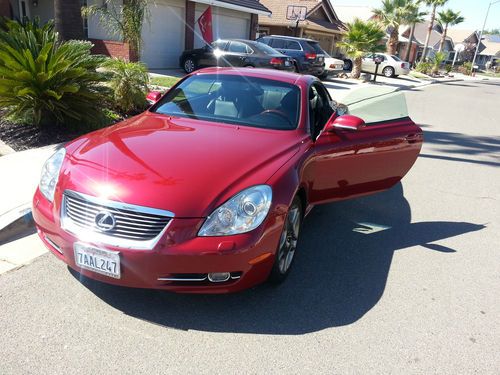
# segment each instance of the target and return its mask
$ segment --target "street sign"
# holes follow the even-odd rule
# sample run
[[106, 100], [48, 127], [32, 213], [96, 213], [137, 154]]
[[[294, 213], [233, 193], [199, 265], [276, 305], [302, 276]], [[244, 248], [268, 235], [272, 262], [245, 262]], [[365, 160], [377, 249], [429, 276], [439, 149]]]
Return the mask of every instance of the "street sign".
[[287, 20], [300, 21], [304, 21], [306, 17], [307, 11], [307, 7], [305, 6], [288, 5], [287, 7], [287, 11], [286, 16]]

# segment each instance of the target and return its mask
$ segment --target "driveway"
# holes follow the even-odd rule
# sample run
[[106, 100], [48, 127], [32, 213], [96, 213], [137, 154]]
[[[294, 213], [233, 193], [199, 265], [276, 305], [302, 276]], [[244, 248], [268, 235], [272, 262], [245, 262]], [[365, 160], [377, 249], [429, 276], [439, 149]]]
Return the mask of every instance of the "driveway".
[[278, 287], [264, 285], [240, 294], [221, 296], [178, 295], [162, 292], [120, 288], [94, 282], [70, 271], [51, 254], [46, 254], [30, 265], [0, 276], [0, 373], [131, 373], [321, 373], [446, 374], [469, 373], [494, 374], [499, 370], [500, 318], [500, 251], [499, 160], [500, 142], [498, 129], [500, 85], [486, 82], [435, 85], [407, 92], [410, 115], [424, 127], [426, 140], [421, 156], [402, 182], [389, 191], [373, 196], [315, 208], [306, 220], [293, 272], [285, 283]]

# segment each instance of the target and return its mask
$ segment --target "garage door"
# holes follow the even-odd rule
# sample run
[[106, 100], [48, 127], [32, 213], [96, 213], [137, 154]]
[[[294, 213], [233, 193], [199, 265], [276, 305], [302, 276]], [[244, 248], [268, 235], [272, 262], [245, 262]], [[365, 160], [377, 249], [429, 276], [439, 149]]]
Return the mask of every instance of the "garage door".
[[[248, 39], [249, 35], [250, 15], [249, 13], [233, 11], [216, 7], [212, 7], [213, 31], [214, 40], [229, 38], [233, 38]], [[206, 8], [206, 6], [199, 4], [196, 5], [195, 20], [195, 49], [205, 45], [200, 35], [199, 27], [196, 21], [201, 15]]]
[[143, 30], [143, 51], [141, 55], [141, 60], [148, 65], [149, 69], [175, 68], [179, 66], [179, 57], [184, 49], [184, 8], [175, 5], [162, 3], [157, 0], [156, 5], [151, 5], [151, 14], [150, 21], [145, 23]]

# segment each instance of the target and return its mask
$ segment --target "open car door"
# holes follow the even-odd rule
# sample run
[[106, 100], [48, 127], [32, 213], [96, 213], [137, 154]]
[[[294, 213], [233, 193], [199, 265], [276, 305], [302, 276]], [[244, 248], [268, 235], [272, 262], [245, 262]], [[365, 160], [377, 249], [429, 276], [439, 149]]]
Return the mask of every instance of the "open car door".
[[404, 94], [400, 92], [382, 92], [387, 89], [371, 87], [365, 90], [360, 90], [345, 98], [349, 115], [341, 116], [338, 109], [326, 123], [314, 145], [314, 155], [312, 159], [313, 181], [310, 196], [311, 203], [315, 204], [369, 194], [390, 188], [402, 179], [415, 162], [420, 152], [423, 140], [422, 130], [408, 116]]

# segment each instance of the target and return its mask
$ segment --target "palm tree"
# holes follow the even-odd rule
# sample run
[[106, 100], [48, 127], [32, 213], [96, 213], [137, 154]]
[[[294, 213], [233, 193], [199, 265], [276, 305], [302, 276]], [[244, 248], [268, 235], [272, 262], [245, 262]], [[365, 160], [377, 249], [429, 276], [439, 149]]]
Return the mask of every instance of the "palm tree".
[[81, 40], [84, 39], [84, 35], [83, 22], [81, 14], [81, 5], [80, 0], [54, 0], [54, 12], [55, 30], [59, 33], [59, 37], [62, 41], [73, 39]]
[[381, 8], [372, 10], [374, 14], [378, 19], [378, 20], [385, 28], [390, 30], [390, 35], [387, 44], [387, 53], [393, 55], [396, 53], [399, 39], [399, 26], [405, 22], [408, 17], [411, 3], [409, 0], [383, 0]]
[[424, 0], [424, 3], [428, 6], [432, 6], [431, 19], [428, 28], [428, 30], [421, 59], [422, 63], [425, 59], [427, 54], [427, 49], [429, 45], [430, 38], [434, 24], [436, 12], [437, 7], [443, 6], [448, 0]]
[[372, 52], [372, 53], [385, 51], [385, 46], [381, 43], [386, 33], [381, 29], [379, 24], [373, 21], [365, 22], [357, 18], [351, 23], [347, 23], [346, 26], [347, 30], [342, 41], [337, 44], [345, 50], [346, 55], [353, 59], [353, 68], [351, 74], [351, 78], [360, 78], [362, 58], [365, 53]]
[[102, 26], [115, 35], [121, 37], [123, 41], [128, 43], [132, 52], [132, 56], [138, 59], [142, 46], [142, 29], [145, 19], [149, 18], [149, 13], [148, 0], [123, 0], [123, 7], [117, 6], [115, 0], [104, 0], [101, 6], [97, 5], [93, 5], [82, 8], [83, 17], [98, 16]]
[[450, 8], [442, 12], [438, 12], [438, 21], [444, 28], [439, 48], [440, 53], [443, 49], [449, 26], [453, 26], [463, 22], [465, 19], [460, 14], [460, 12], [453, 12]]
[[412, 42], [414, 38], [415, 25], [424, 21], [424, 18], [427, 14], [427, 12], [421, 12], [419, 8], [419, 2], [408, 5], [408, 16], [406, 22], [411, 26], [410, 31], [408, 48], [407, 48], [405, 57], [404, 61], [410, 61], [410, 55]]

